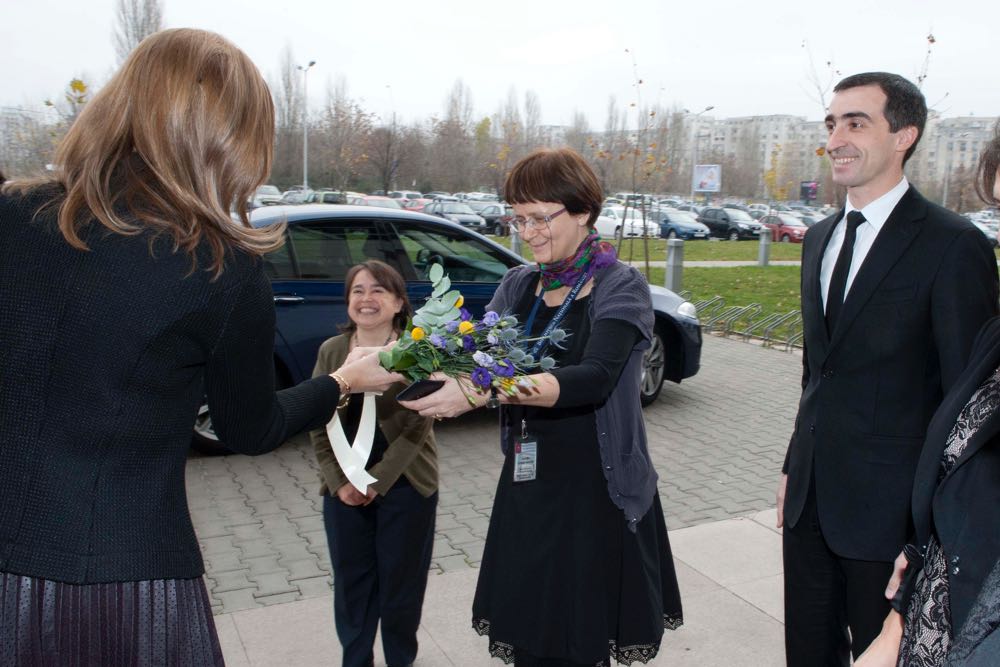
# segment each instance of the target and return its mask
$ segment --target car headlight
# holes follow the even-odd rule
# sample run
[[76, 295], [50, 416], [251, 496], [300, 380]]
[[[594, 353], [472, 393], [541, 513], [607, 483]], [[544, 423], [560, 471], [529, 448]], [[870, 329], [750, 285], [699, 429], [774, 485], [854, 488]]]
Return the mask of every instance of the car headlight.
[[691, 319], [697, 320], [697, 311], [695, 306], [690, 301], [684, 301], [678, 306], [677, 310], [678, 314], [682, 315]]
[[750, 228], [749, 224], [740, 222], [742, 223], [738, 223], [739, 228], [744, 229], [748, 229]]

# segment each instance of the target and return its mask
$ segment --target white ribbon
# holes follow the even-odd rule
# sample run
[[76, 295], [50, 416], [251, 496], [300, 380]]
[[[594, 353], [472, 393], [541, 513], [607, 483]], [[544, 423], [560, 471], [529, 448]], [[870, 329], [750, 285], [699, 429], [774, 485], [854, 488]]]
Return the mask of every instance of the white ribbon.
[[367, 487], [378, 480], [367, 472], [365, 466], [370, 455], [374, 438], [376, 422], [374, 393], [365, 393], [361, 417], [353, 444], [348, 442], [336, 410], [331, 421], [327, 424], [326, 429], [336, 459], [349, 482], [362, 494], [367, 494]]

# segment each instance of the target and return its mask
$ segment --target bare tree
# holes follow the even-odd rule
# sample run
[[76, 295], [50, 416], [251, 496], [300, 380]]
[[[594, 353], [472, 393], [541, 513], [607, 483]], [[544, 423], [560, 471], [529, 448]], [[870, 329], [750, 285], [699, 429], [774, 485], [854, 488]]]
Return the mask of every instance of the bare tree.
[[400, 164], [401, 155], [400, 151], [401, 145], [400, 129], [394, 112], [389, 123], [376, 127], [369, 133], [368, 140], [367, 161], [372, 168], [383, 192], [387, 193], [392, 189]]
[[326, 105], [315, 141], [317, 159], [316, 172], [323, 180], [342, 190], [356, 183], [362, 167], [368, 159], [369, 137], [373, 130], [374, 116], [349, 96], [346, 80], [341, 76], [334, 85], [328, 84]]
[[540, 134], [541, 116], [541, 111], [539, 98], [534, 91], [529, 90], [525, 92], [524, 101], [524, 125], [523, 129], [524, 147], [524, 155], [540, 147], [542, 143]]
[[119, 63], [123, 62], [137, 45], [148, 36], [162, 28], [162, 8], [159, 0], [118, 0], [116, 15], [117, 24], [113, 36], [114, 44]]
[[291, 46], [287, 45], [282, 52], [277, 77], [272, 79], [270, 87], [275, 107], [275, 121], [276, 127], [275, 150], [271, 181], [283, 188], [302, 181], [302, 136], [301, 127], [303, 107], [301, 77], [297, 71]]

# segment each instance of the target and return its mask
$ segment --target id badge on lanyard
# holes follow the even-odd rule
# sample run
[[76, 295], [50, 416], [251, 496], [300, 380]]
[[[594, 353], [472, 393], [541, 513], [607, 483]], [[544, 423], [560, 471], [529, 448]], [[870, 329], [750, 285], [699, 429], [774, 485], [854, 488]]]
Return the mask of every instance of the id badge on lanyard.
[[514, 440], [513, 482], [517, 483], [536, 480], [537, 475], [538, 453], [538, 443], [536, 439], [528, 434], [526, 430], [526, 421], [522, 418], [521, 425], [521, 436]]

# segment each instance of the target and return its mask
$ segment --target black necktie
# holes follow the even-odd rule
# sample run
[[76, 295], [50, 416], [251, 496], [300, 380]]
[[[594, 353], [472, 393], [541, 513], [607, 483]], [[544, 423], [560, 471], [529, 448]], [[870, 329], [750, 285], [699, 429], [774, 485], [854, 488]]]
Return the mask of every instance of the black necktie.
[[846, 221], [846, 231], [842, 246], [838, 255], [830, 283], [827, 297], [826, 314], [827, 329], [830, 334], [834, 331], [837, 319], [844, 303], [846, 284], [851, 265], [858, 226], [866, 221], [862, 213], [856, 210], [848, 213]]

